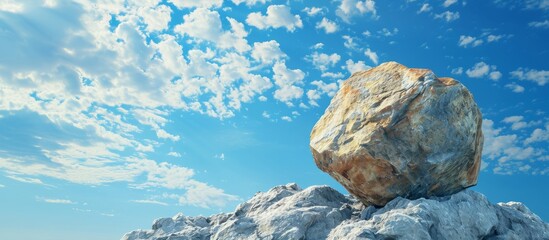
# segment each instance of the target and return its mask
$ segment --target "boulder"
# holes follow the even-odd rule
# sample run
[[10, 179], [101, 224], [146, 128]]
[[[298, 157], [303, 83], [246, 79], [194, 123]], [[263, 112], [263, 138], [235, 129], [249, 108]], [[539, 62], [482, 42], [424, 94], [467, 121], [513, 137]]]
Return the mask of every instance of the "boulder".
[[329, 174], [366, 205], [382, 206], [396, 197], [415, 199], [424, 197], [449, 195], [477, 184], [483, 140], [481, 129], [482, 116], [471, 94], [460, 82], [450, 78], [438, 78], [431, 70], [408, 68], [396, 62], [388, 62], [366, 71], [356, 73], [344, 82], [323, 115], [313, 128], [310, 139], [310, 146], [316, 165], [323, 171]]

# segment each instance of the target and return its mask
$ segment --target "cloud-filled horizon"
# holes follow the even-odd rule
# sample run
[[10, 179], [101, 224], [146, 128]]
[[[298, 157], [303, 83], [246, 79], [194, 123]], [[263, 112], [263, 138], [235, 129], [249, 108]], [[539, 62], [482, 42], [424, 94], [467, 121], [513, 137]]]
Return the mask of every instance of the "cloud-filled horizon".
[[[0, 0], [0, 186], [0, 192], [12, 193], [11, 205], [23, 198], [40, 211], [52, 206], [66, 208], [65, 216], [100, 216], [128, 220], [130, 212], [145, 207], [150, 211], [160, 208], [168, 215], [180, 209], [196, 214], [231, 211], [238, 202], [273, 185], [293, 181], [304, 184], [337, 184], [317, 170], [308, 151], [308, 133], [343, 81], [355, 72], [368, 69], [388, 61], [397, 61], [409, 67], [429, 68], [438, 76], [454, 77], [470, 89], [483, 113], [484, 148], [481, 177], [504, 176], [515, 179], [539, 177], [546, 180], [549, 173], [549, 67], [548, 63], [549, 5], [546, 0], [511, 1], [497, 0], [479, 2], [458, 0], [428, 1], [406, 0], [391, 2], [368, 0], [306, 1], [252, 0], [168, 0], [134, 1], [110, 0], [88, 1], [32, 0], [26, 1]], [[132, 220], [133, 225], [151, 219]], [[149, 211], [144, 216], [163, 216]], [[98, 196], [88, 196], [86, 192], [97, 192]]]

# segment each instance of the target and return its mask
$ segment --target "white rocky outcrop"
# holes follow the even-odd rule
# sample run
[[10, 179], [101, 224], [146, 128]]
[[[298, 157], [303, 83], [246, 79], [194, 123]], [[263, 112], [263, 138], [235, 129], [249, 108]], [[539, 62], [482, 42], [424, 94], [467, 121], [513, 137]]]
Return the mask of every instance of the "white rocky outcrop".
[[492, 204], [481, 194], [468, 189], [446, 197], [423, 198], [412, 200], [398, 197], [379, 209], [372, 206], [365, 208], [361, 202], [352, 196], [346, 196], [327, 186], [313, 186], [302, 190], [295, 183], [282, 186], [278, 186], [264, 193], [259, 193], [249, 200], [239, 205], [233, 213], [219, 214], [208, 217], [192, 217], [179, 214], [171, 218], [162, 218], [154, 221], [152, 230], [135, 230], [123, 236], [123, 240], [243, 239], [549, 239], [549, 225], [542, 220], [521, 203], [515, 202]]

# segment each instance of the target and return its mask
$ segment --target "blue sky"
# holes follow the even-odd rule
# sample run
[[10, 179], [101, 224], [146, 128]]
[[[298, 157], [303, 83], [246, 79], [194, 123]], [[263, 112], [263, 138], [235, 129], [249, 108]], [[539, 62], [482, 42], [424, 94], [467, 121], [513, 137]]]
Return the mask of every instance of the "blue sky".
[[245, 0], [176, 0], [122, 1], [0, 0], [0, 213], [0, 233], [5, 239], [118, 239], [125, 232], [139, 228], [149, 228], [153, 219], [183, 213], [189, 215], [208, 215], [221, 211], [230, 212], [240, 202], [275, 185], [296, 182], [303, 187], [326, 184], [345, 192], [339, 184], [316, 168], [308, 147], [310, 130], [321, 115], [341, 82], [353, 72], [370, 68], [387, 61], [397, 61], [410, 67], [431, 68], [437, 76], [455, 77], [470, 89], [482, 111], [485, 140], [482, 168], [476, 190], [486, 194], [491, 201], [522, 201], [545, 220], [549, 222], [549, 208], [545, 202], [549, 193], [549, 0], [514, 0], [471, 1], [453, 0], [422, 1], [418, 0], [386, 1], [360, 0], [307, 1]]

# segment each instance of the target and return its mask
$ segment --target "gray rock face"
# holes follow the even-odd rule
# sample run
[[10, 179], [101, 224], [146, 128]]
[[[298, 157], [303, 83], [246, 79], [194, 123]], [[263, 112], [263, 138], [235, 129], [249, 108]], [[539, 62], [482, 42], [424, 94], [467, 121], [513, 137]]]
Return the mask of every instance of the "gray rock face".
[[327, 186], [315, 186], [302, 190], [295, 183], [283, 186], [278, 186], [264, 193], [258, 193], [251, 199], [239, 205], [233, 213], [215, 215], [208, 217], [189, 217], [179, 214], [171, 218], [163, 218], [154, 221], [152, 230], [137, 230], [123, 235], [122, 240], [165, 240], [210, 239], [363, 239], [535, 239], [549, 239], [549, 226], [522, 204], [515, 202], [492, 204], [481, 194], [470, 190], [465, 190], [446, 197], [423, 198], [412, 200], [398, 197], [382, 208], [366, 207], [353, 196], [345, 196]]
[[481, 129], [481, 114], [470, 92], [459, 82], [450, 78], [438, 78], [428, 69], [411, 69], [395, 62], [389, 62], [372, 69], [354, 74], [344, 82], [323, 115], [315, 125], [311, 133], [310, 147], [317, 166], [340, 182], [349, 192], [356, 196], [366, 205], [382, 206], [398, 196], [413, 199], [432, 196], [444, 196], [455, 193], [477, 183], [483, 140]]

